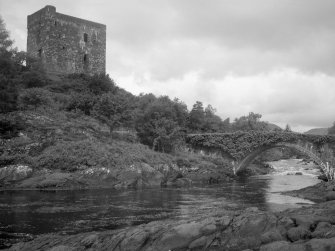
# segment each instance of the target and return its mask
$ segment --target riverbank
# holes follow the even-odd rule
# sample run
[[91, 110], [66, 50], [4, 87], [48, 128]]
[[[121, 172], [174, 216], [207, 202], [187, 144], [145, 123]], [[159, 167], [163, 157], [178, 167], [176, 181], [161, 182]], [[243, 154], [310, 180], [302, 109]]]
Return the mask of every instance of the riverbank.
[[[32, 240], [19, 243], [12, 246], [9, 250], [88, 250], [202, 250], [206, 248], [210, 250], [244, 250], [248, 249], [255, 250], [333, 250], [335, 246], [335, 201], [328, 197], [324, 201], [317, 204], [296, 209], [291, 209], [277, 213], [262, 211], [254, 207], [243, 210], [215, 210], [211, 209], [184, 219], [172, 219], [157, 221], [117, 230], [101, 231], [93, 231], [71, 235], [59, 233], [38, 235]], [[308, 188], [318, 193], [323, 193], [322, 188], [335, 189], [334, 182], [323, 184]], [[306, 188], [301, 190], [301, 195], [305, 193]], [[308, 200], [313, 197], [305, 195]], [[300, 191], [295, 191], [297, 195]]]

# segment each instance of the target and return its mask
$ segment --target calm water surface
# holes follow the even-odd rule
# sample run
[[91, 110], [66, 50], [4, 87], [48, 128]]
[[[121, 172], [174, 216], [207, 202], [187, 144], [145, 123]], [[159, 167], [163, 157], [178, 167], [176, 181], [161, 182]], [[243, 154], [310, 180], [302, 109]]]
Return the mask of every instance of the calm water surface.
[[[125, 226], [139, 224], [155, 220], [170, 218], [185, 218], [213, 210], [222, 210], [241, 209], [254, 206], [264, 210], [276, 211], [308, 204], [313, 202], [288, 196], [281, 195], [276, 192], [296, 189], [318, 183], [315, 175], [315, 169], [297, 165], [298, 160], [291, 162], [276, 162], [275, 164], [278, 168], [274, 174], [262, 176], [245, 177], [238, 180], [217, 185], [187, 188], [158, 188], [152, 189], [119, 191], [111, 190], [65, 191], [44, 192], [38, 191], [8, 191], [0, 192], [0, 231], [38, 234], [59, 231], [66, 233], [74, 233], [86, 231], [121, 228]], [[305, 175], [288, 175], [287, 170], [282, 170], [284, 167], [294, 171], [303, 169], [305, 173], [313, 170], [314, 174], [302, 173]]]

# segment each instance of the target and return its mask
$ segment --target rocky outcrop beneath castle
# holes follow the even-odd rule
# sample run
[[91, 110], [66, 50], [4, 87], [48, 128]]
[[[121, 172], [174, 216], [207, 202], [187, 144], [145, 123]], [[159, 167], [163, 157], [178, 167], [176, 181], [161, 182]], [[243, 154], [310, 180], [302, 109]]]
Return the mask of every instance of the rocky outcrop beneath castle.
[[329, 201], [312, 207], [290, 210], [277, 214], [261, 211], [256, 208], [249, 208], [243, 211], [235, 212], [212, 212], [206, 215], [192, 217], [187, 220], [170, 220], [155, 222], [113, 231], [93, 232], [71, 235], [51, 234], [41, 235], [31, 241], [15, 244], [10, 250], [123, 250], [240, 250], [260, 250], [264, 251], [275, 250], [310, 250], [335, 250], [335, 201]]
[[0, 188], [9, 189], [68, 189], [107, 188], [140, 188], [160, 186], [171, 186], [175, 187], [188, 186], [194, 183], [216, 183], [226, 181], [233, 172], [224, 166], [214, 163], [202, 156], [190, 156], [186, 153], [181, 157], [155, 152], [143, 145], [126, 138], [115, 137], [107, 126], [91, 117], [63, 112], [59, 113], [55, 112], [51, 113], [43, 110], [35, 111], [15, 112], [6, 116], [10, 118], [15, 116], [20, 118], [20, 123], [23, 124], [16, 136], [8, 139], [0, 138]]
[[[76, 189], [99, 188], [114, 188], [118, 189], [125, 188], [143, 188], [167, 185], [171, 186], [185, 183], [186, 179], [181, 176], [174, 175], [175, 177], [171, 179], [168, 179], [167, 172], [172, 172], [170, 166], [166, 165], [158, 165], [153, 167], [145, 163], [140, 163], [119, 169], [114, 169], [102, 167], [100, 168], [90, 168], [74, 172], [66, 172], [59, 170], [54, 170], [44, 169], [36, 171], [33, 173], [31, 168], [27, 166], [11, 166], [0, 168], [0, 178], [2, 178], [2, 185], [7, 189]], [[159, 171], [162, 167], [163, 171]]]

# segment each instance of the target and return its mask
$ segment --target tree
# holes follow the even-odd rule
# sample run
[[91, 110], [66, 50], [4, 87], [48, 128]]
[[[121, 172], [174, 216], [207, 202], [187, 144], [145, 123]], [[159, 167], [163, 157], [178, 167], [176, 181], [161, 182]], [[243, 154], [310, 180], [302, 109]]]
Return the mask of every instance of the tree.
[[227, 118], [222, 122], [222, 126], [221, 128], [222, 132], [227, 132], [231, 130], [230, 119], [231, 118]]
[[291, 128], [289, 124], [287, 124], [285, 128], [285, 131], [288, 132], [292, 132]]
[[17, 102], [18, 96], [18, 91], [13, 81], [0, 74], [0, 113], [5, 113], [9, 112], [14, 111], [16, 110], [18, 106]]
[[140, 98], [145, 100], [139, 100], [139, 105], [137, 109], [135, 125], [136, 130], [141, 142], [151, 147], [152, 149], [164, 152], [173, 152], [179, 146], [184, 133], [183, 131], [186, 123], [187, 113], [187, 106], [177, 99], [173, 101], [166, 96], [162, 96], [156, 99], [152, 94], [146, 95], [140, 96]]
[[86, 115], [91, 115], [91, 113], [95, 104], [97, 99], [96, 96], [95, 96], [90, 93], [86, 92], [87, 93], [74, 93], [71, 95], [71, 99], [69, 104], [67, 105], [66, 109], [69, 111], [81, 111]]
[[133, 116], [132, 111], [134, 107], [134, 104], [132, 95], [123, 91], [115, 94], [111, 93], [105, 93], [98, 99], [93, 108], [93, 113], [92, 111], [93, 116], [106, 123], [109, 125], [111, 131], [118, 127], [131, 127], [133, 122]]
[[187, 122], [187, 127], [193, 132], [202, 132], [203, 130], [205, 119], [205, 112], [203, 107], [203, 103], [199, 101], [195, 101], [197, 102], [194, 104], [192, 109], [189, 114]]
[[96, 95], [101, 95], [101, 94], [109, 92], [116, 93], [117, 89], [117, 88], [114, 81], [110, 78], [108, 74], [107, 75], [103, 74], [95, 74], [95, 75], [89, 78], [88, 85], [89, 90]]
[[10, 39], [9, 33], [6, 29], [5, 23], [4, 22], [1, 16], [0, 17], [0, 53], [7, 52], [10, 50], [14, 42], [14, 41]]
[[335, 122], [334, 122], [332, 127], [328, 128], [328, 134], [331, 135], [335, 135]]
[[203, 130], [206, 132], [222, 132], [223, 127], [223, 123], [220, 117], [215, 114], [217, 110], [210, 105], [209, 105], [205, 108], [204, 117], [204, 123]]
[[250, 112], [248, 116], [243, 116], [239, 118], [236, 118], [232, 126], [233, 130], [236, 131], [240, 130], [241, 131], [258, 131], [267, 130], [267, 123], [260, 120], [262, 116], [263, 115], [251, 112]]
[[16, 71], [15, 63], [12, 59], [11, 47], [14, 41], [9, 38], [9, 32], [5, 29], [5, 24], [2, 18], [0, 16], [0, 113], [5, 113], [13, 111], [17, 109], [17, 101], [18, 93], [13, 76]]

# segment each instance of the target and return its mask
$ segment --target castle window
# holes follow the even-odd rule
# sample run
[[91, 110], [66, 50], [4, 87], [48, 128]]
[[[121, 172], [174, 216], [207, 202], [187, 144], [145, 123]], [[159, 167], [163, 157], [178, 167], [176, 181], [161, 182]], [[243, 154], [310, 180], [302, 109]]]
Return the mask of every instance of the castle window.
[[84, 42], [87, 43], [88, 41], [88, 34], [86, 33], [84, 33]]
[[89, 60], [88, 54], [85, 54], [83, 59], [84, 63], [83, 69], [85, 70], [83, 71], [87, 71], [88, 70]]
[[65, 50], [65, 46], [62, 46], [62, 49]]
[[92, 36], [92, 43], [96, 43], [97, 37], [95, 33], [93, 33]]
[[54, 26], [57, 26], [57, 21], [54, 21]]
[[42, 56], [42, 48], [38, 50], [38, 55], [41, 59]]

